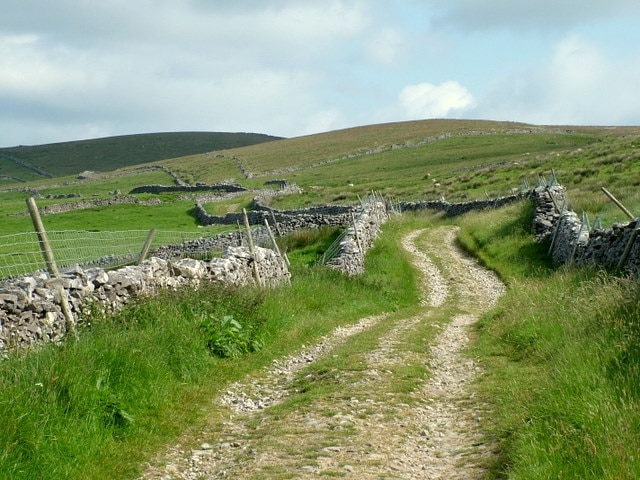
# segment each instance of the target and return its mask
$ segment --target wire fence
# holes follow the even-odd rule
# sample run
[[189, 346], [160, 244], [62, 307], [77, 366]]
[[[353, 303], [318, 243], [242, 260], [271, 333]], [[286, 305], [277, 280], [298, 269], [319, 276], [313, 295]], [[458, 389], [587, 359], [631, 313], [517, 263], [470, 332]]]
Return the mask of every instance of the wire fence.
[[[135, 262], [139, 257], [149, 234], [149, 230], [128, 230], [126, 231], [48, 231], [47, 235], [58, 266], [62, 271], [77, 264], [99, 266], [103, 268], [115, 268]], [[0, 280], [33, 273], [47, 268], [36, 232], [27, 232], [0, 236]], [[156, 230], [150, 249], [166, 245], [179, 244], [189, 241], [214, 236], [214, 232], [184, 232]]]
[[[333, 242], [327, 249], [318, 261], [318, 264], [323, 265], [327, 264], [341, 252], [342, 248], [342, 242], [349, 233], [349, 229], [345, 229]], [[359, 213], [353, 218], [352, 225], [355, 229], [355, 226], [367, 209], [369, 205], [378, 202], [384, 202], [384, 200], [377, 192], [372, 192], [361, 200], [361, 208]], [[391, 211], [400, 211], [399, 206], [397, 209], [393, 207], [389, 209], [389, 205], [387, 202], [387, 208]]]

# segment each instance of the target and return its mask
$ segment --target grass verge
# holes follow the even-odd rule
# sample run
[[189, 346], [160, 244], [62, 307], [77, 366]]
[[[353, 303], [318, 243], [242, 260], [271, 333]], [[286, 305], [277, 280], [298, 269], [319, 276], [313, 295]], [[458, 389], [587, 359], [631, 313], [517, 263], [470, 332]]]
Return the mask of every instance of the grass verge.
[[163, 293], [156, 297], [132, 304], [113, 317], [89, 319], [79, 341], [45, 346], [27, 354], [14, 355], [0, 363], [0, 478], [23, 479], [102, 479], [135, 478], [143, 461], [202, 416], [205, 407], [226, 384], [271, 363], [272, 359], [291, 352], [327, 333], [337, 326], [355, 321], [362, 316], [409, 307], [417, 302], [414, 273], [402, 251], [396, 247], [397, 237], [407, 226], [399, 226], [383, 236], [369, 255], [370, 272], [353, 280], [329, 269], [305, 266], [307, 252], [303, 252], [304, 262], [297, 261], [295, 252], [290, 253], [294, 264], [292, 284], [266, 293], [252, 290], [224, 291], [212, 287]]
[[530, 221], [530, 207], [523, 205], [496, 212], [468, 216], [462, 222], [461, 243], [502, 275], [510, 289], [497, 308], [478, 323], [479, 339], [472, 352], [480, 357], [487, 370], [480, 386], [485, 398], [494, 405], [494, 414], [487, 428], [500, 441], [500, 456], [492, 471], [492, 478], [538, 479], [542, 478], [627, 479], [640, 477], [640, 456], [637, 451], [640, 434], [640, 289], [637, 282], [596, 270], [564, 268], [552, 271], [544, 258], [546, 247], [535, 243], [531, 235], [525, 233]]

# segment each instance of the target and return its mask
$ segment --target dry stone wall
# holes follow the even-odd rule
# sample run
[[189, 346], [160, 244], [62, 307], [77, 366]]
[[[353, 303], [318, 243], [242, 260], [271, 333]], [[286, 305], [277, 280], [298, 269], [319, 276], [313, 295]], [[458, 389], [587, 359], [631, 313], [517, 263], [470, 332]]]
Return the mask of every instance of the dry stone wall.
[[499, 197], [495, 199], [479, 200], [475, 200], [467, 202], [451, 203], [444, 200], [434, 201], [400, 202], [399, 207], [402, 212], [408, 211], [431, 210], [444, 212], [446, 216], [452, 217], [462, 215], [471, 211], [483, 210], [484, 209], [498, 208], [530, 197], [531, 192], [524, 192], [513, 195]]
[[636, 275], [640, 272], [640, 223], [638, 218], [626, 223], [614, 224], [612, 228], [599, 228], [589, 229], [588, 225], [584, 225], [576, 212], [562, 209], [566, 202], [566, 189], [559, 185], [550, 187], [539, 187], [534, 190], [534, 198], [536, 209], [533, 221], [533, 230], [539, 240], [550, 242], [550, 254], [555, 264], [597, 265], [609, 269], [620, 269]]
[[245, 192], [250, 190], [240, 185], [230, 184], [217, 184], [213, 185], [203, 184], [188, 185], [184, 184], [166, 186], [164, 185], [148, 185], [136, 187], [130, 190], [129, 194], [135, 194], [144, 193], [155, 194], [173, 192], [200, 192], [205, 191], [228, 192]]
[[263, 285], [270, 286], [289, 281], [290, 275], [286, 262], [272, 250], [257, 247], [255, 257], [244, 247], [228, 246], [222, 257], [207, 262], [186, 258], [174, 262], [154, 257], [136, 266], [130, 266], [109, 272], [99, 268], [84, 269], [79, 267], [63, 274], [61, 279], [53, 279], [45, 272], [21, 278], [0, 288], [0, 354], [5, 354], [8, 350], [28, 347], [41, 343], [61, 341], [68, 334], [69, 322], [65, 315], [62, 294], [67, 299], [72, 319], [71, 325], [81, 322], [88, 308], [96, 306], [107, 312], [116, 311], [137, 296], [153, 294], [160, 289], [175, 288], [185, 285], [196, 286], [205, 281], [240, 287], [254, 282], [253, 263], [257, 263], [259, 275]]
[[[318, 228], [322, 226], [332, 226], [345, 227], [349, 225], [358, 209], [352, 206], [330, 206], [319, 207], [299, 210], [284, 211], [262, 207], [247, 212], [248, 221], [252, 225], [264, 225], [266, 220], [271, 225], [282, 235], [304, 228]], [[194, 211], [194, 216], [201, 225], [243, 225], [244, 219], [243, 214], [234, 212], [221, 216], [209, 215], [201, 204], [197, 204]]]
[[341, 239], [338, 252], [327, 264], [327, 266], [341, 271], [348, 275], [355, 275], [364, 273], [365, 261], [366, 252], [370, 249], [381, 230], [383, 224], [388, 220], [389, 216], [385, 203], [381, 201], [374, 201], [366, 204], [362, 212], [347, 230], [345, 235]]

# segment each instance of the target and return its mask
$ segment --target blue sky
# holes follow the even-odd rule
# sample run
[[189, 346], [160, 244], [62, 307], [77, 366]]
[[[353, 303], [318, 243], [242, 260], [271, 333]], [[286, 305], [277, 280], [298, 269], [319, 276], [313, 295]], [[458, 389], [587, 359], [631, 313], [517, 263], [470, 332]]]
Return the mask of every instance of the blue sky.
[[429, 118], [477, 118], [551, 124], [640, 125], [640, 2], [636, 0], [343, 0], [19, 0], [0, 0], [0, 146], [28, 145], [116, 135], [162, 131], [246, 131], [290, 137], [367, 124]]

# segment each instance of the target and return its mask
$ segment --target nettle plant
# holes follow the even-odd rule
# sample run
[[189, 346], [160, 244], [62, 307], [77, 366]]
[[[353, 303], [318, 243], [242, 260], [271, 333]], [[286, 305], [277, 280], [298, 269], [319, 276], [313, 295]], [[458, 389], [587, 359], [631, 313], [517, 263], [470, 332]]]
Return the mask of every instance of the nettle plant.
[[232, 315], [223, 315], [222, 317], [209, 313], [202, 315], [199, 326], [205, 337], [207, 347], [213, 354], [221, 358], [235, 358], [245, 353], [254, 352], [260, 350], [263, 346], [264, 342], [257, 333], [255, 326], [249, 325], [244, 326]]

